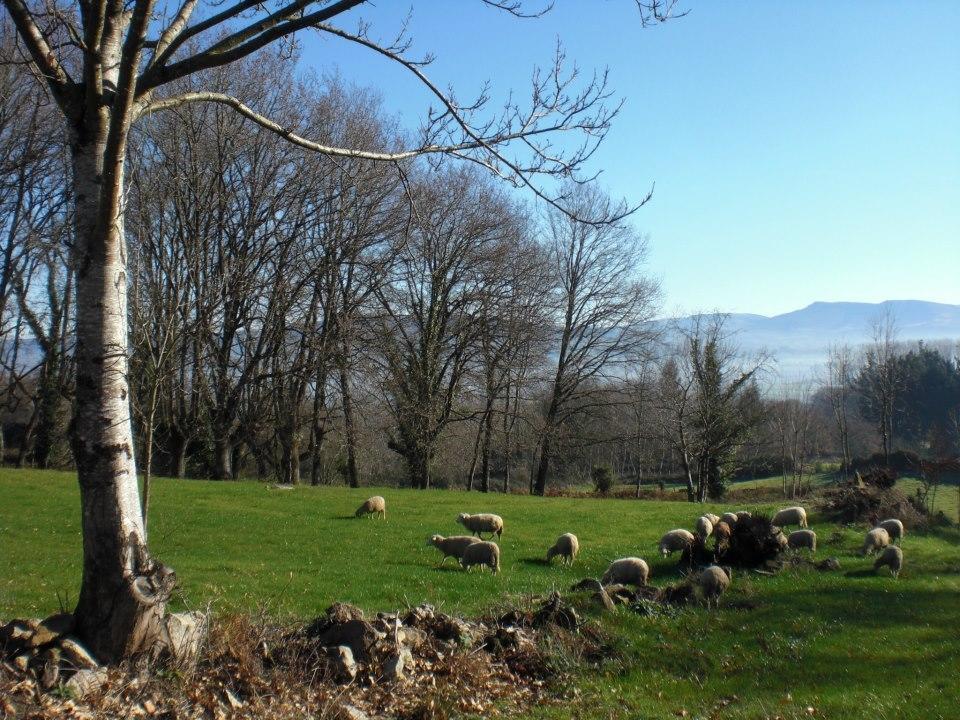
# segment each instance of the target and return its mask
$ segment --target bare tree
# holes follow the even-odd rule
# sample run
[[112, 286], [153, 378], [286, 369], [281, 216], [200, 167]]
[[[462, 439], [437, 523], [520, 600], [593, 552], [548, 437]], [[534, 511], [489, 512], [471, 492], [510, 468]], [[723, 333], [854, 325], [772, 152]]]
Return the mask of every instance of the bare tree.
[[863, 362], [857, 382], [857, 388], [865, 414], [875, 423], [879, 437], [885, 464], [889, 464], [889, 460], [893, 445], [894, 421], [895, 407], [902, 384], [897, 361], [898, 351], [896, 318], [888, 306], [871, 325], [872, 342], [864, 349]]
[[[201, 2], [186, 0], [169, 17], [151, 0], [62, 7], [51, 13], [18, 0], [2, 0], [30, 59], [58, 106], [68, 127], [75, 215], [77, 390], [72, 438], [83, 507], [84, 568], [76, 615], [79, 633], [100, 660], [111, 661], [151, 646], [175, 579], [173, 572], [149, 556], [139, 506], [129, 407], [127, 277], [124, 225], [124, 180], [131, 127], [143, 116], [197, 102], [219, 104], [289, 142], [328, 155], [394, 161], [430, 154], [460, 156], [528, 188], [548, 202], [560, 205], [565, 199], [549, 195], [535, 180], [542, 175], [568, 176], [588, 159], [617, 111], [603, 106], [608, 93], [603, 76], [579, 91], [558, 58], [550, 71], [535, 76], [530, 106], [509, 105], [493, 121], [480, 118], [486, 97], [466, 105], [441, 92], [425, 75], [422, 64], [407, 56], [405, 39], [381, 45], [369, 33], [366, 23], [356, 32], [331, 23], [363, 3], [359, 0], [281, 2], [277, 7], [244, 0], [195, 14]], [[381, 55], [413, 74], [436, 98], [442, 109], [430, 112], [418, 143], [402, 152], [335, 146], [309, 139], [225, 92], [196, 89], [165, 95], [171, 84], [213, 68], [226, 66], [308, 28]], [[670, 0], [638, 2], [642, 20], [659, 21], [670, 15]], [[582, 132], [587, 142], [566, 153], [551, 143], [551, 136], [567, 131]], [[520, 15], [522, 3], [487, 3]]]
[[574, 411], [581, 411], [605, 379], [624, 377], [627, 368], [641, 360], [649, 353], [655, 335], [650, 324], [659, 294], [657, 283], [639, 273], [647, 251], [645, 243], [626, 222], [594, 224], [583, 219], [616, 217], [626, 212], [595, 186], [580, 187], [575, 203], [575, 218], [557, 210], [547, 215], [547, 247], [555, 283], [556, 367], [548, 393], [534, 491], [538, 495], [544, 494], [558, 433]]
[[850, 434], [848, 412], [853, 392], [853, 354], [848, 344], [830, 347], [827, 366], [826, 389], [836, 427], [841, 453], [841, 471], [845, 480], [847, 480], [852, 459], [850, 448]]

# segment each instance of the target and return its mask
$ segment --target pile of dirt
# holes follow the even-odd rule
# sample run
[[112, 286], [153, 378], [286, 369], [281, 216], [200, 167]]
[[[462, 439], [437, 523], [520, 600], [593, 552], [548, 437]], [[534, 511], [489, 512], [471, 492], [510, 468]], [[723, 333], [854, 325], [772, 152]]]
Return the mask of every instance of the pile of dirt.
[[[573, 661], [601, 661], [610, 649], [596, 626], [584, 628], [576, 611], [556, 594], [537, 607], [505, 613], [497, 617], [470, 620], [442, 613], [425, 604], [401, 613], [379, 613], [370, 617], [355, 607], [338, 602], [305, 627], [282, 627], [241, 615], [212, 623], [199, 658], [192, 667], [172, 666], [168, 660], [145, 660], [115, 668], [96, 668], [97, 682], [86, 687], [71, 686], [68, 679], [45, 677], [47, 662], [21, 662], [22, 646], [7, 645], [0, 660], [0, 717], [61, 718], [129, 717], [198, 718], [262, 718], [319, 717], [355, 720], [383, 717], [409, 719], [507, 715], [556, 698], [564, 690], [560, 680]], [[3, 626], [8, 635], [24, 623], [20, 621]]]
[[786, 538], [778, 526], [773, 525], [770, 518], [760, 513], [750, 516], [743, 516], [732, 526], [730, 538], [717, 543], [715, 553], [715, 563], [736, 567], [751, 569], [760, 568], [775, 562], [786, 547]]

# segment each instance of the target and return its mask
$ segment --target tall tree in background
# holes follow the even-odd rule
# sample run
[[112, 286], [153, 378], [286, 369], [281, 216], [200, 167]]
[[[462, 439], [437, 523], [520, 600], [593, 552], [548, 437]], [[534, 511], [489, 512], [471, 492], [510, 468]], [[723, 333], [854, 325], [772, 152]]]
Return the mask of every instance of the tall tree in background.
[[827, 366], [826, 390], [837, 431], [841, 455], [841, 471], [845, 480], [848, 475], [852, 458], [850, 447], [850, 433], [848, 413], [853, 391], [853, 358], [851, 348], [846, 345], [830, 347]]
[[896, 319], [888, 307], [871, 325], [872, 342], [865, 347], [862, 365], [856, 383], [863, 415], [874, 422], [878, 433], [885, 464], [889, 466], [889, 459], [893, 444], [895, 410], [902, 384], [897, 358], [898, 352]]
[[643, 360], [650, 352], [655, 335], [650, 324], [659, 295], [658, 284], [640, 273], [646, 250], [645, 243], [626, 222], [593, 222], [589, 221], [626, 215], [626, 208], [614, 202], [594, 185], [578, 188], [574, 216], [557, 210], [548, 213], [546, 245], [555, 285], [556, 363], [546, 405], [534, 491], [538, 495], [544, 494], [558, 433], [574, 411], [581, 410], [607, 378], [624, 378], [627, 368]]

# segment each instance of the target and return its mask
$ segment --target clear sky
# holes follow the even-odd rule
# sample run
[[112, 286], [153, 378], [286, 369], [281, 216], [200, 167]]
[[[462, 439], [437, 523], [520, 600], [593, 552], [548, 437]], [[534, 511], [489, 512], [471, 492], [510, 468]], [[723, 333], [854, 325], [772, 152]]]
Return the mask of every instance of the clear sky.
[[[651, 242], [650, 269], [663, 281], [666, 311], [718, 310], [774, 314], [799, 308], [817, 300], [877, 301], [908, 298], [960, 304], [960, 0], [788, 2], [685, 0], [689, 15], [654, 28], [641, 29], [632, 0], [558, 0], [552, 13], [538, 20], [519, 20], [470, 0], [381, 0], [351, 16], [373, 21], [373, 35], [391, 36], [409, 10], [414, 53], [432, 52], [437, 58], [427, 72], [442, 85], [453, 84], [461, 98], [470, 97], [487, 79], [499, 90], [526, 91], [534, 64], [548, 64], [558, 36], [583, 70], [609, 67], [614, 90], [627, 104], [592, 165], [612, 193], [637, 201], [656, 182], [654, 198], [633, 220]], [[388, 61], [333, 39], [307, 38], [303, 63], [322, 72], [336, 68], [344, 79], [381, 89], [386, 108], [414, 127], [429, 101], [416, 82]]]

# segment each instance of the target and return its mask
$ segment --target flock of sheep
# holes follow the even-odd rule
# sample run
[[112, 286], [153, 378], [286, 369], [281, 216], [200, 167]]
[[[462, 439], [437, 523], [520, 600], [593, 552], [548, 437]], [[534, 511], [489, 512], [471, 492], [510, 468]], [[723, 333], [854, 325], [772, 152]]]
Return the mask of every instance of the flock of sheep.
[[[502, 537], [504, 523], [500, 516], [488, 513], [476, 514], [460, 513], [456, 520], [472, 534], [453, 536], [434, 535], [426, 542], [442, 552], [441, 566], [449, 556], [454, 558], [466, 571], [475, 566], [487, 566], [496, 574], [500, 569], [500, 548], [492, 539]], [[717, 545], [730, 538], [737, 523], [751, 516], [749, 511], [726, 512], [720, 516], [708, 513], [697, 519], [694, 532], [680, 528], [672, 530], [663, 535], [658, 546], [660, 554], [665, 557], [677, 551], [683, 552], [691, 549], [698, 537], [703, 542], [713, 536]], [[873, 569], [887, 566], [895, 579], [903, 565], [902, 548], [891, 543], [896, 540], [902, 542], [905, 532], [903, 523], [896, 518], [883, 521], [867, 533], [860, 553], [864, 556], [879, 552]], [[788, 535], [779, 532], [778, 540], [783, 548], [817, 550], [817, 534], [808, 527], [807, 514], [802, 506], [780, 509], [770, 521], [778, 528], [799, 527]], [[615, 584], [645, 586], [651, 573], [647, 562], [640, 557], [623, 557], [611, 562], [601, 580], [602, 585]], [[731, 572], [729, 568], [711, 565], [688, 577], [695, 589], [699, 590], [708, 606], [717, 601], [731, 583]], [[546, 552], [547, 563], [557, 556], [568, 565], [573, 563], [580, 549], [579, 540], [573, 533], [564, 533]], [[385, 498], [374, 496], [365, 501], [356, 511], [356, 517], [371, 515], [386, 518]], [[483, 540], [483, 533], [489, 534], [489, 540]]]

